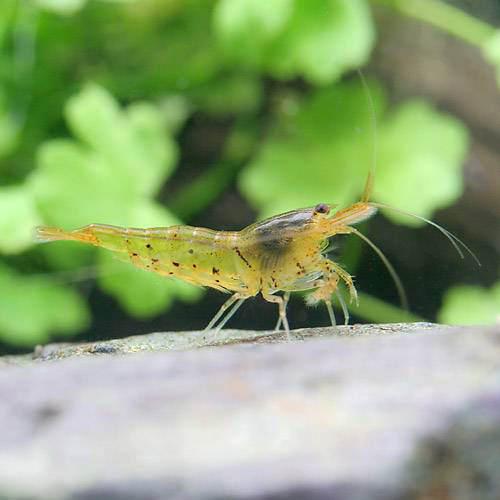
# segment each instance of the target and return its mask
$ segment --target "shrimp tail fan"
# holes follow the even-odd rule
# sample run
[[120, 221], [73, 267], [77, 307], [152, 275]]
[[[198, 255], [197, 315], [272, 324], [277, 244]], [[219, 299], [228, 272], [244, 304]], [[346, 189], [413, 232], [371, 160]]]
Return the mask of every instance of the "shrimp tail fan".
[[40, 226], [35, 229], [35, 233], [34, 237], [36, 241], [41, 243], [46, 242], [61, 240], [65, 240], [70, 239], [68, 233], [61, 229], [53, 227], [44, 226]]
[[92, 226], [88, 226], [72, 231], [66, 231], [60, 228], [44, 226], [40, 226], [35, 229], [35, 240], [42, 243], [54, 241], [65, 240], [77, 241], [93, 245], [97, 245], [98, 241], [94, 233]]

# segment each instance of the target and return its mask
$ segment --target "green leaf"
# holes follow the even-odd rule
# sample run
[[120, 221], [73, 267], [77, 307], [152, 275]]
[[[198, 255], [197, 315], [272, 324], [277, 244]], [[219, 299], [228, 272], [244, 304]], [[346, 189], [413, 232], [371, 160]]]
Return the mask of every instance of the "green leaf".
[[172, 139], [165, 131], [161, 113], [150, 104], [140, 103], [131, 105], [126, 111], [122, 111], [109, 93], [97, 85], [88, 85], [83, 91], [68, 102], [66, 113], [71, 127], [83, 143], [67, 140], [55, 140], [44, 143], [39, 150], [37, 166], [29, 180], [41, 211], [47, 222], [68, 228], [81, 226], [91, 223], [100, 223], [128, 225], [136, 203], [142, 203], [143, 198], [156, 194], [173, 168], [177, 157], [177, 148]]
[[177, 133], [187, 120], [192, 110], [189, 101], [182, 94], [170, 94], [163, 97], [159, 103], [159, 107], [166, 130], [173, 135]]
[[[158, 191], [173, 169], [177, 155], [177, 147], [168, 131], [166, 112], [146, 103], [134, 103], [123, 111], [112, 96], [100, 86], [89, 84], [77, 95], [69, 100], [66, 110], [67, 119], [78, 140], [54, 140], [45, 143], [39, 150], [37, 166], [28, 181], [45, 222], [70, 229], [96, 223], [137, 227], [166, 226], [179, 223], [166, 209], [151, 199]], [[113, 296], [132, 314], [142, 317], [154, 315], [168, 306], [175, 297], [188, 300], [198, 297], [200, 292], [181, 284], [171, 282], [114, 260], [111, 254], [104, 253], [99, 259], [98, 272], [100, 286]], [[65, 260], [56, 266], [61, 269], [78, 269], [79, 264], [89, 265], [90, 252], [77, 251], [75, 243], [59, 243], [60, 250], [46, 251], [48, 260], [56, 259]], [[59, 258], [56, 252], [65, 253], [65, 259]]]
[[495, 68], [497, 77], [497, 83], [500, 88], [500, 29], [494, 31], [494, 34], [485, 41], [482, 48], [484, 56]]
[[172, 138], [165, 133], [160, 112], [150, 104], [140, 103], [132, 105], [125, 113], [121, 111], [117, 103], [105, 89], [94, 84], [88, 84], [81, 93], [69, 100], [66, 109], [67, 120], [75, 134], [102, 158], [117, 177], [127, 177], [136, 188], [138, 196], [156, 194], [164, 181], [173, 169], [177, 158], [177, 150]]
[[63, 15], [70, 15], [75, 13], [79, 10], [86, 4], [87, 0], [34, 0], [38, 5], [43, 8]]
[[18, 142], [19, 136], [19, 127], [15, 122], [13, 117], [9, 112], [7, 104], [7, 97], [1, 86], [0, 88], [0, 158], [1, 158], [7, 155], [14, 149]]
[[499, 282], [491, 288], [487, 289], [476, 286], [457, 286], [450, 289], [446, 292], [441, 310], [439, 312], [438, 318], [441, 323], [461, 325], [486, 324], [494, 324], [500, 322], [500, 282]]
[[[151, 272], [135, 268], [132, 264], [118, 261], [111, 252], [101, 251], [99, 261], [99, 281], [101, 288], [117, 299], [124, 308], [136, 317], [145, 318], [156, 315], [168, 309], [176, 297], [182, 300], [189, 301], [194, 300], [200, 296], [201, 290], [185, 283], [160, 276]], [[164, 227], [180, 223], [171, 214], [158, 204], [152, 203], [144, 203], [134, 212], [131, 225], [138, 227]]]
[[[261, 212], [261, 216], [268, 216], [288, 210], [324, 202], [346, 206], [358, 200], [375, 153], [374, 138], [369, 106], [363, 87], [359, 84], [340, 84], [333, 87], [315, 92], [311, 97], [298, 104], [296, 113], [282, 116], [256, 156], [240, 176], [240, 189]], [[437, 113], [428, 105], [419, 101], [410, 102], [383, 117], [384, 100], [381, 91], [372, 84], [371, 93], [377, 118], [378, 168], [376, 173], [374, 199], [428, 218], [437, 209], [449, 205], [460, 196], [462, 189], [461, 167], [467, 150], [467, 132], [461, 123], [451, 117]], [[388, 212], [390, 219], [415, 226], [419, 221]]]
[[136, 205], [132, 213], [130, 219], [129, 224], [134, 227], [164, 227], [181, 224], [181, 221], [163, 206], [156, 202], [151, 200], [145, 200]]
[[268, 46], [286, 26], [293, 11], [294, 0], [276, 0], [269, 2], [264, 2], [253, 0], [219, 0], [214, 13], [214, 27], [227, 53], [235, 60], [242, 58], [247, 64], [260, 66], [264, 61], [265, 51]]
[[[143, 193], [147, 195], [156, 195], [173, 170], [178, 156], [177, 146], [171, 135], [166, 134], [166, 121], [159, 110], [151, 104], [142, 102], [130, 105], [127, 109], [127, 116], [130, 122], [133, 139], [132, 144], [135, 145], [134, 152], [136, 156], [135, 163], [131, 166], [131, 170], [138, 183], [143, 185]], [[144, 168], [147, 161], [149, 168]]]
[[[159, 96], [171, 93], [188, 93], [199, 85], [203, 85], [212, 80], [226, 67], [224, 59], [216, 43], [212, 27], [213, 1], [199, 0], [178, 0], [166, 2], [162, 0], [140, 0], [123, 9], [125, 17], [112, 18], [109, 22], [113, 25], [114, 30], [104, 30], [111, 35], [104, 45], [106, 57], [114, 64], [100, 67], [100, 81], [106, 81], [121, 95], [132, 98], [138, 95], [152, 95]], [[119, 35], [120, 43], [116, 43], [116, 33], [127, 33], [123, 37]]]
[[87, 150], [77, 143], [65, 140], [53, 140], [42, 145], [38, 151], [37, 167], [28, 180], [33, 191], [40, 211], [47, 223], [59, 225], [66, 229], [79, 227], [92, 223], [126, 224], [137, 192], [132, 179], [122, 173], [118, 174], [104, 158], [92, 151]]
[[[468, 149], [468, 135], [465, 126], [455, 118], [437, 112], [426, 102], [415, 100], [406, 103], [389, 116], [379, 129], [379, 153], [378, 162], [380, 167], [375, 184], [374, 199], [425, 217], [430, 217], [434, 211], [450, 205], [459, 198], [463, 191], [462, 169]], [[406, 217], [387, 210], [386, 215], [394, 221], [416, 226], [424, 223], [415, 219]]]
[[[295, 208], [313, 205], [319, 202], [337, 203], [344, 206], [353, 202], [361, 191], [371, 160], [371, 117], [362, 86], [357, 84], [341, 84], [315, 92], [311, 97], [290, 107], [297, 110], [292, 114], [282, 115], [255, 158], [243, 171], [239, 180], [240, 188], [247, 198], [259, 209], [262, 217], [271, 215]], [[380, 90], [374, 86], [371, 91], [377, 115], [381, 112], [384, 100]]]
[[41, 219], [38, 215], [32, 195], [26, 187], [20, 186], [14, 186], [10, 187], [0, 187], [0, 252], [7, 253], [18, 253], [33, 245], [34, 228], [41, 223]]
[[287, 31], [281, 35], [271, 49], [268, 65], [276, 75], [287, 78], [301, 74], [314, 83], [325, 84], [336, 80], [343, 72], [362, 65], [367, 61], [374, 42], [374, 28], [370, 17], [369, 8], [365, 0], [295, 0], [295, 9]]
[[89, 279], [97, 277], [97, 266], [95, 263], [95, 255], [96, 249], [76, 242], [63, 241], [56, 244], [44, 244], [40, 246], [40, 251], [50, 268], [56, 272], [59, 271], [64, 273], [69, 272], [63, 276], [70, 282], [73, 280], [79, 281], [83, 279]]
[[267, 70], [276, 77], [288, 79], [297, 76], [303, 76], [313, 83], [324, 84], [334, 81], [345, 71], [359, 66], [366, 62], [374, 42], [374, 30], [367, 2], [363, 0], [285, 0], [269, 2], [257, 0], [221, 0], [217, 6], [214, 17], [215, 30], [226, 53], [231, 60], [248, 67]]
[[18, 5], [17, 4], [17, 0], [3, 0], [0, 4], [0, 48], [2, 48], [4, 44], [8, 40], [8, 36], [12, 26], [12, 22], [15, 17]]
[[71, 334], [88, 326], [90, 319], [85, 303], [75, 291], [54, 282], [50, 279], [45, 277], [29, 277], [17, 274], [4, 265], [0, 263], [0, 337], [3, 341], [14, 345], [29, 346], [47, 341], [51, 335]]

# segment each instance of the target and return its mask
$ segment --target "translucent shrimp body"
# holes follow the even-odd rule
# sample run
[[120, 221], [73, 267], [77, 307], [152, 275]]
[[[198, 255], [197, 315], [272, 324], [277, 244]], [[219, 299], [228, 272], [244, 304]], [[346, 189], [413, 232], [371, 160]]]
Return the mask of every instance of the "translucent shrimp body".
[[137, 267], [166, 276], [175, 277], [196, 285], [207, 286], [226, 292], [240, 292], [247, 288], [239, 276], [236, 259], [233, 258], [232, 243], [238, 239], [238, 233], [212, 231], [207, 229], [184, 226], [174, 226], [165, 228], [135, 229], [105, 225], [93, 224], [67, 233], [56, 228], [39, 228], [36, 233], [40, 241], [63, 240], [74, 240], [111, 250], [118, 259], [129, 262]]
[[[120, 260], [127, 261], [138, 267], [164, 276], [177, 278], [196, 285], [209, 287], [232, 294], [207, 327], [220, 329], [245, 299], [261, 293], [264, 299], [279, 305], [279, 316], [278, 327], [282, 325], [289, 332], [286, 310], [289, 292], [316, 289], [308, 299], [310, 303], [325, 301], [334, 322], [330, 301], [341, 279], [348, 286], [352, 298], [356, 298], [356, 292], [350, 275], [337, 264], [327, 258], [323, 253], [328, 238], [336, 234], [352, 232], [349, 223], [359, 222], [371, 215], [377, 210], [365, 203], [359, 203], [330, 217], [330, 205], [320, 204], [314, 207], [296, 210], [273, 217], [236, 232], [215, 231], [208, 229], [186, 226], [175, 226], [164, 228], [139, 229], [93, 224], [70, 232], [56, 228], [42, 227], [37, 229], [37, 238], [41, 241], [70, 240], [82, 242], [110, 250]], [[283, 298], [276, 293], [281, 291], [285, 292]]]
[[433, 222], [418, 216], [381, 204], [369, 202], [373, 181], [373, 169], [368, 176], [361, 201], [331, 215], [332, 206], [322, 203], [312, 207], [290, 211], [251, 225], [240, 231], [228, 232], [188, 226], [175, 226], [163, 228], [138, 229], [94, 224], [69, 232], [57, 228], [41, 227], [36, 230], [39, 241], [72, 240], [108, 249], [120, 260], [129, 262], [137, 267], [168, 277], [174, 277], [195, 285], [209, 287], [232, 294], [206, 327], [220, 330], [235, 313], [245, 300], [260, 293], [264, 299], [279, 306], [279, 317], [276, 330], [282, 326], [289, 333], [286, 308], [291, 292], [313, 290], [306, 299], [309, 304], [325, 303], [333, 326], [335, 321], [331, 299], [335, 295], [343, 311], [346, 324], [349, 316], [342, 296], [339, 292], [339, 284], [343, 282], [349, 291], [351, 300], [357, 302], [357, 293], [351, 275], [338, 264], [327, 257], [328, 239], [338, 234], [354, 234], [368, 243], [381, 259], [393, 278], [403, 306], [408, 306], [404, 289], [393, 267], [379, 248], [353, 226], [370, 217], [380, 208], [389, 209], [423, 220], [439, 230], [455, 247], [459, 254], [464, 257], [460, 246], [479, 262], [473, 253], [455, 236]]
[[357, 294], [351, 275], [338, 264], [327, 257], [328, 239], [338, 234], [354, 234], [370, 245], [381, 259], [395, 282], [402, 303], [406, 308], [407, 302], [403, 287], [393, 267], [379, 248], [353, 226], [370, 217], [380, 208], [392, 210], [422, 220], [436, 228], [451, 242], [462, 258], [464, 249], [480, 264], [476, 257], [465, 244], [447, 230], [424, 218], [383, 204], [370, 202], [376, 170], [376, 122], [373, 103], [363, 75], [359, 70], [361, 80], [365, 88], [371, 112], [374, 137], [373, 160], [360, 201], [331, 215], [331, 205], [321, 203], [313, 207], [295, 210], [262, 221], [234, 233], [187, 226], [175, 226], [164, 228], [136, 229], [94, 224], [72, 231], [43, 227], [36, 230], [40, 241], [75, 240], [111, 250], [119, 259], [131, 262], [135, 266], [169, 277], [174, 277], [196, 285], [214, 288], [232, 294], [215, 315], [206, 328], [221, 329], [247, 298], [261, 293], [265, 300], [278, 304], [279, 316], [276, 330], [282, 326], [289, 333], [286, 308], [290, 293], [296, 291], [312, 290], [307, 299], [309, 305], [324, 301], [333, 325], [335, 321], [331, 300], [335, 295], [343, 311], [346, 324], [348, 320], [347, 308], [339, 289], [339, 284], [344, 283], [349, 290], [351, 301], [357, 301]]

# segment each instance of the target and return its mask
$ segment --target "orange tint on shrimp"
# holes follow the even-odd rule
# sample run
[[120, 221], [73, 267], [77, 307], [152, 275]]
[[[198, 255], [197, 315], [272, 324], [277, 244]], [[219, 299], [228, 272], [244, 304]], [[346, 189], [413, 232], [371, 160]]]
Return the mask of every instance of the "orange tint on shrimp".
[[[322, 202], [315, 206], [291, 211], [251, 225], [240, 231], [228, 232], [188, 226], [175, 226], [164, 228], [136, 229], [94, 224], [72, 231], [64, 231], [57, 228], [43, 227], [36, 229], [39, 241], [70, 240], [83, 242], [110, 250], [121, 260], [127, 261], [140, 268], [168, 277], [174, 277], [195, 285], [214, 288], [232, 294], [206, 327], [220, 330], [235, 313], [245, 300], [260, 293], [264, 299], [278, 305], [279, 315], [276, 330], [282, 326], [289, 335], [289, 330], [286, 309], [291, 292], [313, 290], [306, 299], [308, 304], [325, 302], [332, 325], [336, 324], [332, 306], [332, 296], [336, 296], [344, 314], [344, 320], [347, 325], [349, 315], [338, 285], [342, 283], [348, 288], [351, 301], [357, 302], [357, 292], [351, 275], [326, 255], [328, 240], [338, 234], [354, 234], [370, 245], [384, 263], [395, 283], [403, 306], [407, 306], [406, 295], [397, 273], [379, 248], [353, 226], [375, 214], [378, 208], [389, 209], [426, 222], [440, 231], [450, 240], [462, 258], [461, 246], [479, 263], [476, 257], [465, 244], [452, 234], [432, 221], [383, 204], [370, 202], [376, 167], [376, 125], [373, 103], [363, 75], [358, 71], [367, 93], [373, 121], [374, 141], [373, 161], [360, 201], [332, 214], [333, 206]], [[282, 297], [277, 292], [284, 292]]]
[[[348, 317], [347, 310], [338, 289], [340, 283], [344, 283], [350, 293], [351, 301], [357, 301], [357, 293], [351, 275], [337, 263], [328, 258], [324, 252], [328, 239], [338, 234], [355, 234], [370, 244], [381, 258], [395, 281], [403, 303], [406, 303], [403, 288], [394, 270], [382, 252], [353, 226], [373, 215], [380, 205], [368, 202], [372, 182], [369, 178], [361, 201], [332, 214], [332, 206], [324, 203], [275, 216], [234, 232], [219, 231], [187, 226], [175, 226], [164, 228], [136, 229], [94, 224], [72, 231], [64, 231], [57, 228], [41, 227], [36, 230], [39, 241], [73, 240], [108, 249], [120, 259], [131, 263], [137, 267], [168, 277], [174, 277], [195, 285], [214, 288], [232, 294], [206, 328], [220, 330], [246, 299], [261, 293], [264, 299], [277, 304], [279, 309], [279, 319], [276, 328], [282, 327], [289, 333], [286, 308], [290, 292], [313, 290], [306, 300], [310, 304], [324, 301], [333, 325], [335, 321], [331, 299], [336, 295], [344, 312], [346, 323]], [[456, 245], [461, 244], [470, 252], [457, 238], [431, 221], [426, 221], [436, 227]], [[280, 291], [285, 292], [283, 296], [277, 295]]]

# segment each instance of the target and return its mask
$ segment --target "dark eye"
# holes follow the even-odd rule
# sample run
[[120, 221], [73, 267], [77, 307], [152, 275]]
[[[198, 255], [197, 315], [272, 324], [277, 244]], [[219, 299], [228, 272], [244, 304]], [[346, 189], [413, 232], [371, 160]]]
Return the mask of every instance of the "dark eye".
[[330, 210], [330, 208], [327, 204], [321, 203], [316, 206], [314, 210], [316, 214], [317, 213], [324, 214], [328, 214]]

